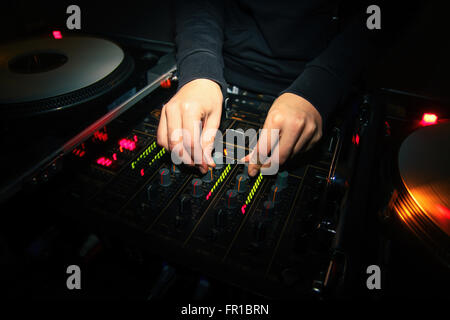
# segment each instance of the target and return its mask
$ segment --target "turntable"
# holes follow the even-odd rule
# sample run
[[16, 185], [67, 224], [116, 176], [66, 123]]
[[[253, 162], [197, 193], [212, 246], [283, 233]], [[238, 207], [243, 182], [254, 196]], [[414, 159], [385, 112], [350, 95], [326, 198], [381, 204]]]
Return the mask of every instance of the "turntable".
[[401, 180], [401, 185], [393, 198], [392, 207], [397, 215], [405, 226], [448, 266], [450, 261], [450, 153], [448, 148], [450, 144], [450, 122], [425, 127], [415, 131], [404, 140], [400, 148], [398, 158], [398, 167]]
[[157, 88], [161, 81], [171, 76], [175, 68], [172, 56], [173, 45], [141, 39], [133, 39], [115, 36], [114, 41], [94, 36], [88, 36], [80, 33], [64, 34], [55, 38], [51, 34], [0, 45], [0, 111], [2, 154], [0, 165], [8, 170], [3, 176], [0, 187], [0, 199], [4, 200], [31, 180], [32, 184], [48, 179], [48, 166], [55, 167], [57, 158], [72, 151], [73, 147], [81, 142]]
[[0, 112], [22, 116], [31, 115], [63, 109], [84, 103], [106, 93], [123, 82], [133, 72], [133, 60], [129, 55], [125, 55], [123, 51], [119, 46], [108, 40], [90, 37], [73, 36], [59, 39], [47, 38], [32, 38], [27, 40], [11, 43], [0, 47], [0, 85], [3, 89], [0, 95]]

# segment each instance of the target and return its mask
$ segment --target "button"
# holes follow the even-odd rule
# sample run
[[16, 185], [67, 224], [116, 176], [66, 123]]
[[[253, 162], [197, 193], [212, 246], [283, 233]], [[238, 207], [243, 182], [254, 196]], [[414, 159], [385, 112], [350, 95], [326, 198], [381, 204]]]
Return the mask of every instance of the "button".
[[202, 180], [197, 178], [193, 178], [191, 182], [192, 188], [192, 196], [196, 198], [197, 198], [201, 197], [203, 193], [202, 192], [201, 185], [202, 187]]
[[289, 177], [288, 171], [282, 171], [278, 173], [277, 176], [275, 184], [276, 184], [282, 189], [286, 188], [288, 185], [288, 175]]
[[170, 170], [166, 168], [163, 168], [159, 170], [159, 184], [162, 186], [166, 187], [170, 185], [171, 183]]
[[229, 209], [232, 209], [237, 207], [237, 194], [238, 194], [237, 190], [233, 189], [229, 189], [226, 193], [225, 200], [226, 207]]
[[243, 173], [244, 174], [238, 174], [236, 177], [236, 182], [235, 189], [240, 193], [244, 193], [248, 191], [248, 185], [249, 179], [248, 175]]

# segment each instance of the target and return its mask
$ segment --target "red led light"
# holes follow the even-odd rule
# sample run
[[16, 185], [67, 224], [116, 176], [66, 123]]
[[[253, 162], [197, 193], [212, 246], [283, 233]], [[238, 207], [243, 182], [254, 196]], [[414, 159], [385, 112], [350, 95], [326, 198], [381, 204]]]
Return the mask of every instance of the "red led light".
[[99, 131], [95, 131], [97, 132], [94, 132], [94, 140], [99, 140], [104, 142], [108, 140], [108, 136], [107, 133]]
[[246, 210], [245, 210], [247, 206], [245, 203], [241, 208], [242, 215], [243, 214], [245, 214]]
[[111, 166], [112, 162], [113, 161], [109, 159], [104, 157], [99, 158], [96, 162], [97, 164], [107, 167]]
[[136, 150], [136, 142], [128, 139], [123, 139], [119, 141], [120, 148], [121, 147], [126, 150], [133, 151], [135, 148]]
[[210, 200], [209, 199], [212, 193], [211, 190], [206, 197], [206, 200]]
[[144, 176], [144, 169], [141, 169], [140, 171], [140, 175], [143, 176]]
[[115, 152], [112, 156], [114, 161], [117, 161], [117, 155]]
[[424, 113], [421, 121], [420, 122], [421, 125], [424, 126], [433, 125], [437, 123], [438, 117], [436, 114], [428, 113]]
[[357, 135], [353, 135], [352, 138], [352, 143], [356, 145], [359, 145], [360, 139], [360, 138], [359, 134], [355, 134]]
[[56, 39], [61, 39], [63, 38], [61, 32], [58, 30], [54, 30], [52, 33], [52, 34], [55, 40]]
[[169, 79], [168, 79], [161, 81], [160, 84], [162, 88], [170, 88], [171, 86], [171, 80]]

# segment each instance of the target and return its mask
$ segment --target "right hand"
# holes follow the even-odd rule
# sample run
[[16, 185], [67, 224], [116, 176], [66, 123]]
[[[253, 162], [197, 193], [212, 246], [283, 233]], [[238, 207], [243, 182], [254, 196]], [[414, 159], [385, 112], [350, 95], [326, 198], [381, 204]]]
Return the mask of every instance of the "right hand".
[[[161, 146], [171, 151], [178, 145], [177, 150], [184, 163], [193, 166], [197, 166], [203, 174], [207, 172], [209, 167], [215, 167], [215, 164], [211, 156], [215, 135], [220, 124], [223, 98], [220, 87], [216, 82], [206, 79], [196, 79], [185, 84], [179, 90], [171, 99], [168, 103], [163, 106], [157, 133], [157, 143]], [[179, 129], [184, 129], [186, 134], [182, 136], [173, 131]], [[199, 130], [200, 123], [202, 128], [201, 135]], [[179, 145], [182, 141], [183, 145]]]

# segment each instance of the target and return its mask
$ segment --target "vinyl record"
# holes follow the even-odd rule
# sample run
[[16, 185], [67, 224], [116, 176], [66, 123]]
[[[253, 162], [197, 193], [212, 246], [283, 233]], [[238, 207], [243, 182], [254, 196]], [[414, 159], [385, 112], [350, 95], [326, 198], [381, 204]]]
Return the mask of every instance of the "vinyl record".
[[393, 208], [403, 223], [411, 231], [434, 251], [446, 264], [450, 266], [450, 123], [447, 122], [422, 128], [415, 131], [404, 140], [399, 151], [398, 166], [402, 184], [398, 189], [398, 193], [393, 202]]
[[72, 36], [66, 36], [60, 39], [46, 38], [34, 38], [0, 46], [0, 85], [2, 89], [0, 93], [0, 110], [7, 113], [25, 115], [58, 110], [83, 103], [103, 94], [119, 84], [128, 77], [134, 67], [131, 58], [126, 56], [119, 46], [108, 40], [90, 37]]

